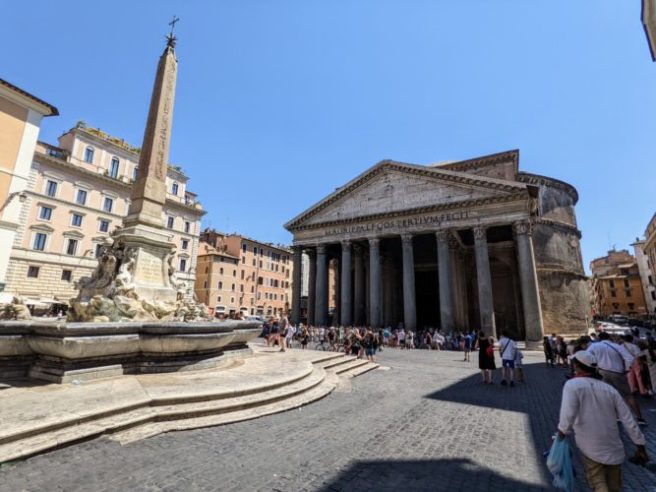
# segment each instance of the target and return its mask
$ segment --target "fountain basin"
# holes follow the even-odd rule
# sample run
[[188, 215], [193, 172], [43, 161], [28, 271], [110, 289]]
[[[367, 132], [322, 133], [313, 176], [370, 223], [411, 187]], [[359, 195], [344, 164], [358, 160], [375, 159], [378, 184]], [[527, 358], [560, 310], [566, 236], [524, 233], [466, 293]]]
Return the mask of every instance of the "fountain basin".
[[249, 355], [247, 342], [260, 335], [261, 323], [250, 321], [166, 322], [87, 323], [32, 320], [28, 321], [0, 322], [0, 377], [14, 377], [29, 376], [33, 378], [62, 383], [76, 380], [87, 380], [126, 374], [188, 370], [209, 368], [234, 355]]

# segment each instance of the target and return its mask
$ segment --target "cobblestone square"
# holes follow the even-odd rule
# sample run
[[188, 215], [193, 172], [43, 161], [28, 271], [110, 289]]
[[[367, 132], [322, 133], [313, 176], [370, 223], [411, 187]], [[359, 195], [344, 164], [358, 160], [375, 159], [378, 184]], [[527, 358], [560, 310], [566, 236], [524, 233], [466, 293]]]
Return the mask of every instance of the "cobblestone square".
[[[460, 352], [386, 349], [377, 360], [389, 370], [377, 370], [346, 382], [326, 398], [300, 409], [227, 426], [166, 434], [123, 446], [107, 439], [97, 439], [3, 466], [0, 472], [0, 489], [10, 491], [63, 490], [126, 490], [173, 491], [177, 490], [346, 491], [424, 490], [465, 491], [524, 491], [553, 490], [542, 456], [556, 427], [561, 389], [566, 370], [545, 368], [540, 354], [526, 353], [525, 361], [526, 383], [513, 387], [479, 385], [475, 353], [471, 362], [463, 362]], [[656, 474], [628, 463], [624, 467], [626, 491], [656, 491]], [[641, 401], [649, 425], [646, 429], [649, 456], [655, 457], [656, 407], [652, 401]], [[587, 490], [577, 456], [578, 490]]]

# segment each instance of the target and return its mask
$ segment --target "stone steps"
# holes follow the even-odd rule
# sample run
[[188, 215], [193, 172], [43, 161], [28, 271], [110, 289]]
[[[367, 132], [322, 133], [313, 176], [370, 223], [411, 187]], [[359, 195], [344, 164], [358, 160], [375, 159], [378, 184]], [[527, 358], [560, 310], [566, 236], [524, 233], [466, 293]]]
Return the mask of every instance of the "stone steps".
[[[39, 422], [33, 426], [2, 433], [0, 437], [0, 463], [22, 458], [51, 449], [104, 435], [121, 443], [128, 443], [164, 432], [227, 424], [297, 408], [322, 398], [334, 390], [340, 379], [356, 377], [379, 366], [368, 361], [338, 353], [316, 354], [306, 367], [301, 366], [288, 377], [270, 377], [266, 382], [225, 390], [193, 392], [194, 386], [190, 383], [179, 391], [167, 391], [123, 405], [107, 406], [95, 412], [90, 408], [84, 416], [78, 415], [53, 421]], [[276, 359], [273, 355], [271, 371], [277, 371]]]

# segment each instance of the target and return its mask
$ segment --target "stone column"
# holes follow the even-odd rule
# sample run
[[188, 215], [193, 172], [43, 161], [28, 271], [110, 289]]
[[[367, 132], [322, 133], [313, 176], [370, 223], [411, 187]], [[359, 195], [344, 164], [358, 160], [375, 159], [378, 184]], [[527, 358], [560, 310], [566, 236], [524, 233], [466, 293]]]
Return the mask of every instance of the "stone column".
[[382, 312], [382, 326], [391, 326], [392, 322], [393, 294], [393, 269], [392, 260], [389, 256], [383, 255], [382, 260], [382, 284], [383, 292], [382, 299], [383, 297]]
[[313, 248], [306, 251], [309, 258], [308, 287], [307, 312], [307, 321], [308, 325], [315, 325], [316, 284], [316, 252]]
[[451, 237], [451, 233], [445, 230], [436, 232], [438, 265], [439, 299], [441, 329], [446, 332], [454, 330], [454, 308], [452, 284], [452, 268], [449, 241]]
[[316, 290], [315, 313], [315, 325], [320, 326], [326, 326], [328, 313], [328, 281], [326, 253], [326, 245], [317, 245], [316, 272]]
[[402, 243], [403, 285], [404, 324], [405, 330], [416, 330], [417, 323], [416, 316], [415, 274], [414, 267], [413, 238], [410, 234], [401, 235]]
[[369, 278], [370, 304], [370, 317], [369, 322], [372, 328], [381, 328], [382, 291], [380, 249], [380, 238], [371, 238], [369, 241], [370, 252], [369, 250], [370, 260]]
[[487, 335], [491, 335], [497, 337], [495, 324], [492, 285], [487, 240], [487, 229], [484, 227], [475, 227], [473, 231], [475, 243], [475, 253], [478, 287], [479, 305], [481, 328]]
[[[342, 296], [341, 287], [341, 260], [336, 258], [331, 261], [334, 274], [334, 291], [335, 295], [334, 302], [334, 311], [332, 324], [337, 326], [340, 322], [341, 318], [341, 300]], [[328, 292], [330, 292], [330, 285], [328, 285]], [[329, 304], [328, 302], [330, 312], [330, 301]]]
[[340, 322], [342, 326], [349, 326], [353, 324], [352, 317], [353, 310], [352, 299], [352, 288], [351, 253], [351, 242], [346, 240], [341, 243], [342, 248], [341, 267], [341, 317]]
[[364, 323], [365, 315], [365, 282], [363, 256], [363, 248], [359, 245], [354, 245], [354, 251], [355, 255], [354, 262], [354, 315], [353, 324], [359, 326]]
[[300, 322], [301, 316], [301, 302], [302, 280], [302, 248], [299, 246], [294, 246], [292, 255], [293, 263], [292, 286], [292, 323], [296, 325]]
[[530, 226], [530, 222], [518, 222], [513, 225], [516, 241], [522, 302], [526, 337], [526, 342], [541, 342], [543, 335], [543, 323], [534, 256], [533, 246]]

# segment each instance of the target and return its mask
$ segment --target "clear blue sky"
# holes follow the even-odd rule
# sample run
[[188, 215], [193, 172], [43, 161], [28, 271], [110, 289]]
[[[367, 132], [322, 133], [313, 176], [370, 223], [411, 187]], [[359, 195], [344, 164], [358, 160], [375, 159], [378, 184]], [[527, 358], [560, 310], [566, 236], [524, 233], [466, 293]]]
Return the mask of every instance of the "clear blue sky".
[[7, 2], [0, 20], [2, 51], [0, 76], [59, 107], [61, 116], [44, 121], [40, 139], [55, 143], [56, 137], [80, 119], [140, 146], [156, 64], [172, 13], [182, 17], [177, 29], [179, 73], [170, 160], [184, 167], [208, 212], [205, 224], [278, 243], [291, 240], [281, 224], [383, 158], [419, 163], [463, 159], [519, 147], [521, 168], [570, 182], [579, 189], [578, 217], [586, 266], [593, 257], [604, 255], [610, 244], [622, 249], [642, 234], [656, 207], [656, 64], [652, 63], [640, 20], [640, 0], [383, 0], [115, 1], [42, 1]]

